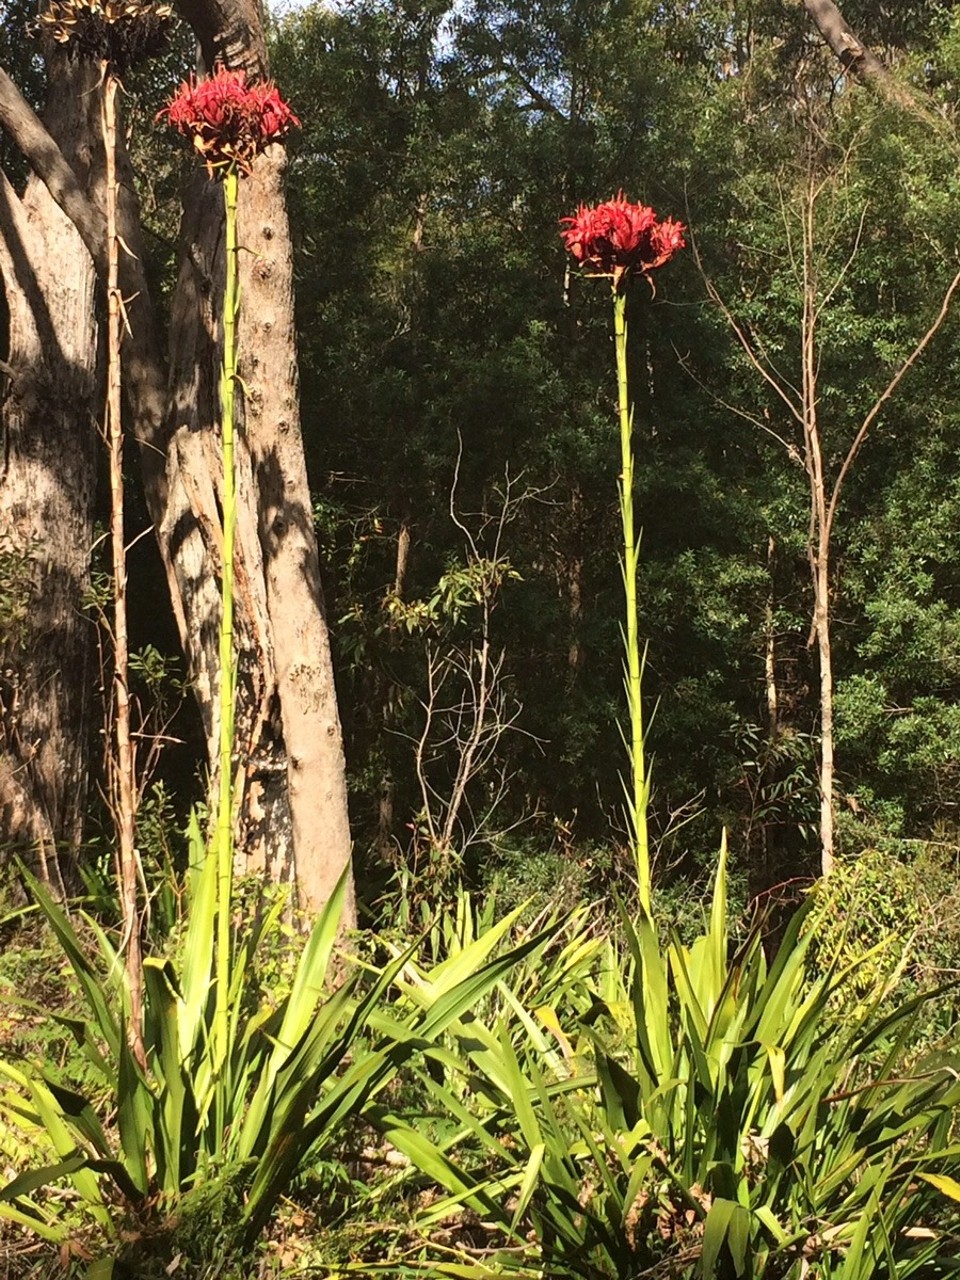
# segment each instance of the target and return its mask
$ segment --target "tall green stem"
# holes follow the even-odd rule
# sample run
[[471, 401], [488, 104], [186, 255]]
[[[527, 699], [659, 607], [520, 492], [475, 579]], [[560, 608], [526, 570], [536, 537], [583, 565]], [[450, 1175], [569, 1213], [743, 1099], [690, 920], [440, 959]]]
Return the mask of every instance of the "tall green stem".
[[649, 914], [651, 905], [651, 882], [647, 820], [648, 782], [645, 770], [643, 720], [641, 692], [643, 665], [639, 639], [637, 589], [638, 539], [635, 529], [633, 500], [634, 478], [634, 462], [632, 445], [633, 413], [628, 391], [626, 293], [620, 282], [615, 282], [613, 290], [614, 320], [622, 464], [619, 485], [624, 544], [622, 569], [625, 593], [625, 683], [630, 721], [628, 747], [631, 775], [627, 796], [632, 828], [640, 904]]
[[221, 414], [223, 483], [222, 488], [223, 537], [222, 606], [220, 634], [220, 686], [219, 797], [216, 836], [218, 903], [216, 970], [216, 1026], [221, 1052], [225, 1053], [227, 1041], [231, 946], [230, 928], [233, 860], [233, 760], [235, 684], [233, 567], [236, 520], [236, 502], [234, 460], [234, 412], [236, 373], [238, 290], [237, 205], [238, 175], [235, 166], [229, 167], [224, 179], [226, 238], [226, 271], [223, 314], [223, 360], [219, 390]]

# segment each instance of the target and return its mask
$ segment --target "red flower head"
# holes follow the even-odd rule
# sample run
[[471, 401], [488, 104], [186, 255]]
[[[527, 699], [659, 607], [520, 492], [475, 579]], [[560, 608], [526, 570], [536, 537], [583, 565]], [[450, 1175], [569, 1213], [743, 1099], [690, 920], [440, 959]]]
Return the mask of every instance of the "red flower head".
[[581, 205], [575, 215], [561, 219], [561, 235], [567, 248], [579, 262], [592, 268], [592, 273], [612, 277], [616, 289], [633, 273], [646, 273], [666, 263], [678, 249], [685, 247], [683, 224], [670, 219], [658, 222], [653, 208], [628, 202], [621, 190], [614, 199], [592, 207]]
[[242, 175], [250, 172], [255, 157], [273, 142], [281, 141], [293, 127], [300, 127], [300, 122], [283, 99], [272, 82], [247, 87], [244, 70], [229, 71], [218, 64], [213, 76], [201, 82], [184, 82], [169, 104], [158, 114], [157, 119], [166, 118], [170, 125], [191, 139], [204, 160], [211, 176], [235, 164]]

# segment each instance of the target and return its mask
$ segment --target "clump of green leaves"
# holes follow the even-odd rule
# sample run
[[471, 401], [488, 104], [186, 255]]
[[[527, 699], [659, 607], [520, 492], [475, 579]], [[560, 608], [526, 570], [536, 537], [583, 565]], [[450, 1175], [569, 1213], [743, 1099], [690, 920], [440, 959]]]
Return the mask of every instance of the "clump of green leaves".
[[816, 883], [811, 893], [812, 904], [805, 928], [810, 933], [808, 963], [812, 972], [821, 974], [839, 960], [849, 977], [833, 1001], [832, 1014], [842, 1022], [853, 1008], [882, 994], [888, 1008], [925, 993], [929, 996], [918, 1015], [909, 1043], [910, 1056], [920, 1056], [943, 1044], [952, 1044], [956, 1024], [955, 999], [948, 985], [960, 968], [960, 938], [955, 925], [958, 901], [955, 864], [943, 848], [893, 841], [890, 848], [865, 849], [858, 857], [840, 859], [830, 877]]
[[474, 555], [464, 563], [452, 563], [439, 579], [430, 597], [407, 602], [396, 593], [390, 593], [383, 602], [390, 623], [412, 633], [443, 630], [458, 625], [471, 609], [496, 599], [506, 581], [521, 581], [521, 575], [503, 555], [488, 558]]
[[[689, 946], [676, 937], [663, 947], [650, 916], [621, 909], [626, 948], [607, 947], [587, 1010], [570, 1026], [550, 1001], [514, 1009], [490, 1025], [470, 1027], [443, 1061], [444, 1082], [432, 1084], [431, 1096], [460, 1126], [452, 1136], [428, 1143], [419, 1125], [392, 1120], [389, 1138], [449, 1194], [424, 1214], [425, 1226], [457, 1209], [471, 1210], [497, 1231], [501, 1245], [473, 1275], [516, 1274], [574, 1278], [640, 1276], [655, 1270], [721, 1280], [798, 1280], [815, 1268], [819, 1276], [861, 1280], [919, 1275], [935, 1260], [953, 1259], [958, 1242], [943, 1230], [937, 1191], [925, 1178], [951, 1186], [959, 1161], [949, 1135], [960, 1093], [952, 1063], [939, 1062], [913, 1074], [904, 1067], [905, 1048], [923, 1000], [904, 1003], [884, 1018], [873, 1001], [860, 1001], [842, 1026], [827, 1013], [852, 976], [836, 962], [812, 979], [807, 970], [807, 908], [795, 917], [774, 960], [768, 961], [759, 930], [732, 951], [727, 927], [726, 868], [721, 860], [707, 927]], [[463, 1105], [462, 1088], [466, 1081], [481, 1105]]]
[[518, 965], [530, 964], [549, 941], [549, 932], [530, 935], [494, 955], [490, 939], [465, 939], [455, 960], [416, 1002], [388, 1003], [387, 997], [410, 958], [402, 949], [391, 962], [339, 980], [332, 963], [346, 881], [343, 877], [304, 945], [285, 994], [262, 996], [259, 960], [274, 953], [284, 905], [282, 896], [237, 930], [231, 940], [227, 1040], [218, 1036], [214, 938], [217, 916], [217, 861], [206, 854], [198, 823], [193, 822], [182, 944], [174, 955], [153, 955], [144, 961], [144, 1043], [147, 1064], [141, 1066], [125, 1035], [130, 1006], [127, 978], [117, 948], [96, 921], [86, 920], [99, 954], [92, 958], [67, 915], [36, 881], [30, 887], [78, 981], [85, 1007], [82, 1017], [59, 1015], [55, 1021], [72, 1036], [96, 1079], [96, 1089], [80, 1095], [44, 1069], [0, 1061], [0, 1116], [34, 1133], [52, 1153], [49, 1165], [24, 1171], [0, 1189], [0, 1214], [53, 1242], [63, 1242], [68, 1230], [46, 1188], [68, 1182], [87, 1215], [108, 1237], [117, 1235], [116, 1203], [141, 1234], [155, 1230], [178, 1211], [184, 1197], [229, 1184], [242, 1196], [233, 1238], [249, 1248], [298, 1174], [370, 1103], [414, 1052], [430, 1045]]
[[813, 903], [806, 925], [809, 939], [809, 963], [815, 972], [825, 973], [839, 962], [850, 974], [840, 993], [846, 1002], [872, 999], [876, 992], [895, 979], [909, 956], [922, 920], [922, 903], [909, 882], [913, 879], [910, 868], [878, 850], [867, 850], [857, 859], [839, 860], [830, 876], [816, 882], [811, 892]]

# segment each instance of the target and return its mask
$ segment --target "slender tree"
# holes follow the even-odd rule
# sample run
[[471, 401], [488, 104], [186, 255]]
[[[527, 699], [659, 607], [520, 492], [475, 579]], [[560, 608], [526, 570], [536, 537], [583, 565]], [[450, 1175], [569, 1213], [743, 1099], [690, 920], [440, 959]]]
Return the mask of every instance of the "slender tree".
[[[848, 154], [836, 164], [822, 163], [817, 142], [808, 138], [806, 163], [794, 199], [784, 202], [784, 238], [789, 246], [799, 304], [799, 329], [794, 335], [800, 373], [799, 386], [790, 381], [770, 354], [770, 344], [735, 313], [707, 274], [703, 273], [708, 294], [721, 311], [751, 365], [787, 413], [796, 435], [788, 429], [779, 438], [791, 460], [801, 460], [806, 475], [808, 496], [808, 525], [806, 545], [813, 599], [810, 641], [817, 646], [819, 681], [819, 768], [821, 871], [826, 875], [832, 870], [835, 858], [835, 680], [831, 626], [835, 588], [831, 563], [838, 506], [857, 456], [904, 378], [922, 356], [943, 325], [960, 284], [960, 270], [951, 278], [925, 331], [894, 364], [885, 385], [861, 415], [850, 440], [840, 445], [834, 427], [826, 431], [830, 444], [825, 443], [824, 381], [821, 371], [825, 345], [822, 332], [831, 305], [861, 251], [864, 211], [846, 258], [839, 267], [829, 267], [822, 209], [834, 188], [847, 182]], [[771, 434], [768, 423], [760, 421], [765, 433]]]

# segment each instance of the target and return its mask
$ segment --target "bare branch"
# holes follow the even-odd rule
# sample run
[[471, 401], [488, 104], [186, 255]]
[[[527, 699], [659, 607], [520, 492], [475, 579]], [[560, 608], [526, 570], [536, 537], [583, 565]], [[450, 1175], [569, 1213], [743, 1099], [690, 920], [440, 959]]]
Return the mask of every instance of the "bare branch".
[[421, 734], [417, 742], [415, 757], [416, 772], [423, 802], [423, 812], [432, 844], [437, 842], [437, 834], [433, 820], [431, 800], [436, 796], [429, 784], [425, 764], [425, 758], [432, 731], [434, 711], [436, 703], [436, 680], [437, 664], [432, 654], [428, 651], [427, 658], [427, 698], [423, 705], [425, 713]]
[[858, 254], [861, 242], [867, 211], [866, 204], [861, 212], [858, 228], [850, 254], [822, 299], [816, 304], [814, 312], [815, 320], [819, 318], [842, 284]]
[[688, 358], [684, 356], [674, 346], [674, 352], [680, 366], [695, 383], [713, 400], [714, 404], [743, 419], [770, 436], [785, 449], [792, 460], [800, 461], [799, 454], [796, 445], [782, 436], [768, 425], [761, 417], [726, 401], [704, 382], [689, 365]]
[[504, 57], [494, 69], [499, 71], [506, 75], [515, 79], [531, 98], [530, 108], [540, 110], [552, 116], [567, 124], [567, 118], [558, 106], [547, 98], [520, 70], [513, 62]]
[[790, 262], [795, 276], [799, 279], [802, 275], [802, 269], [795, 250], [793, 233], [782, 183], [778, 179], [777, 186], [781, 215]]

